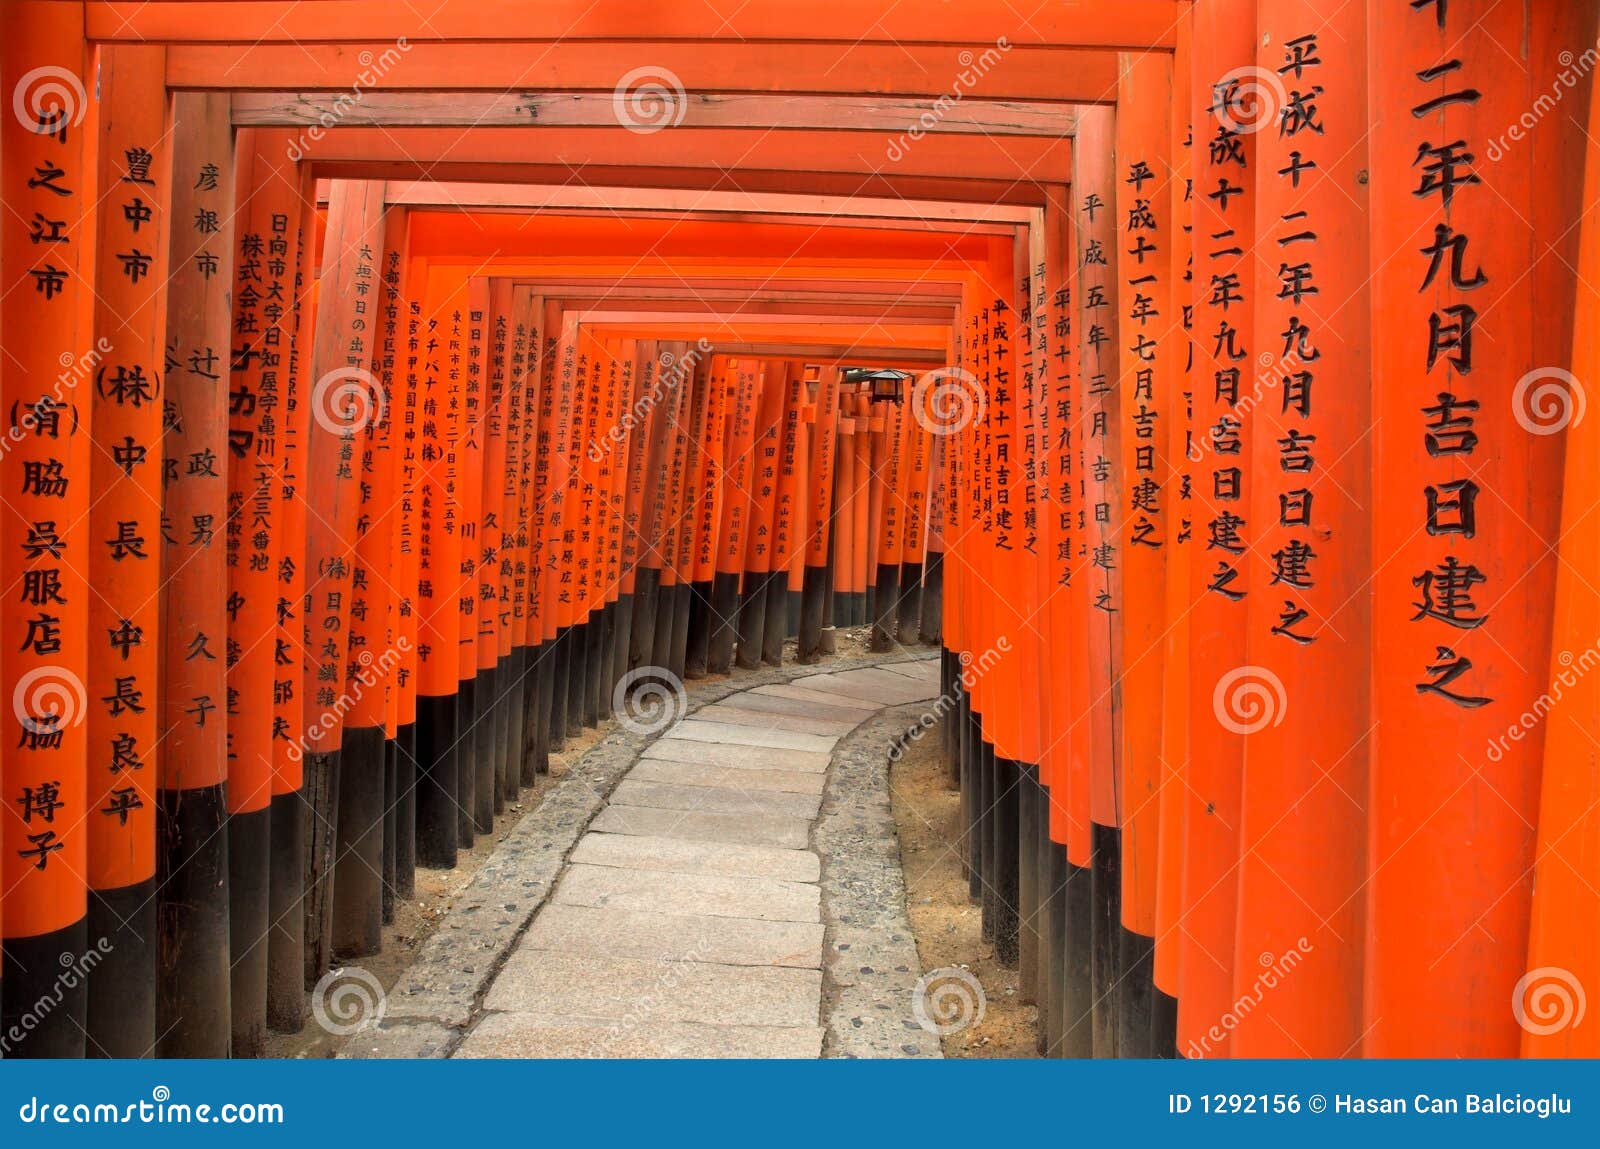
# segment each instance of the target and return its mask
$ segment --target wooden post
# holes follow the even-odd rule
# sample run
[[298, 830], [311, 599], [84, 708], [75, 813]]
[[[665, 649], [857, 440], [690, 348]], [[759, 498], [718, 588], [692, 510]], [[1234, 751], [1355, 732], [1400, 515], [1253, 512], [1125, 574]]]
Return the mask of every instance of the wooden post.
[[176, 222], [171, 235], [166, 358], [167, 425], [164, 446], [163, 645], [161, 771], [158, 786], [159, 894], [158, 1056], [226, 1056], [230, 1047], [230, 959], [226, 793], [227, 768], [227, 613], [225, 525], [227, 520], [228, 387], [233, 249], [233, 155], [227, 96], [181, 93], [173, 97], [171, 218]]
[[[6, 7], [7, 32], [0, 46], [0, 80], [16, 104], [0, 121], [0, 145], [5, 155], [0, 250], [6, 277], [0, 311], [7, 363], [1, 376], [9, 456], [6, 469], [17, 476], [0, 532], [7, 569], [17, 573], [20, 586], [0, 606], [5, 632], [3, 672], [4, 705], [0, 888], [4, 934], [0, 1026], [9, 1038], [38, 1000], [55, 1000], [60, 970], [81, 960], [86, 946], [87, 776], [90, 534], [90, 396], [77, 390], [92, 351], [85, 344], [93, 247], [89, 195], [94, 182], [85, 164], [85, 53], [79, 12], [59, 4], [22, 2]], [[83, 1056], [85, 997], [81, 980], [7, 1052], [11, 1057]]]
[[[165, 50], [157, 47], [118, 46], [103, 47], [98, 58], [98, 97], [91, 122], [97, 134], [94, 354], [106, 356], [93, 370], [90, 424], [95, 445], [88, 470], [95, 498], [88, 525], [95, 544], [89, 554], [88, 636], [98, 652], [103, 635], [109, 650], [88, 662], [88, 763], [88, 852], [88, 936], [105, 952], [89, 979], [85, 1052], [95, 1057], [143, 1058], [155, 1047], [157, 684], [159, 678], [161, 490], [158, 447], [162, 428], [170, 156], [166, 144]], [[45, 655], [60, 638], [49, 614], [41, 611], [27, 650]]]
[[732, 390], [726, 464], [723, 469], [723, 485], [711, 606], [715, 624], [708, 651], [708, 671], [725, 675], [732, 667], [738, 630], [745, 535], [750, 509], [750, 492], [754, 465], [756, 412], [760, 391], [759, 365], [752, 359], [714, 360], [725, 364]]
[[765, 628], [765, 615], [771, 556], [772, 511], [775, 498], [787, 367], [780, 360], [764, 363], [754, 438], [750, 498], [744, 533], [744, 574], [736, 662], [741, 669], [754, 669], [761, 665]]
[[805, 540], [805, 563], [797, 660], [805, 665], [819, 661], [822, 653], [822, 630], [833, 622], [824, 609], [832, 573], [830, 558], [833, 539], [834, 495], [838, 439], [837, 427], [841, 383], [839, 370], [829, 367], [824, 369], [818, 381], [809, 468], [808, 509], [811, 528]]

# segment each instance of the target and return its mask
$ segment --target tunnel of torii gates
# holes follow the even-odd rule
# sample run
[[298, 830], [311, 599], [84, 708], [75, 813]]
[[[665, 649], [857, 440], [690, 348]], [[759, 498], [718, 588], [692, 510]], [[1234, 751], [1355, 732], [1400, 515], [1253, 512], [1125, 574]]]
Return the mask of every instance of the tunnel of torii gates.
[[1018, 964], [1052, 1053], [1070, 1056], [1596, 1056], [1600, 1025], [1582, 1014], [1600, 988], [1600, 450], [1600, 417], [1583, 418], [1600, 322], [1600, 134], [1590, 90], [1598, 6], [1553, 0], [1147, 0], [1044, 4], [1026, 17], [985, 3], [672, 5], [645, 0], [397, 4], [374, 0], [244, 3], [7, 0], [3, 8], [3, 484], [0, 744], [4, 1055], [248, 1056], [303, 1024], [307, 988], [332, 964], [373, 952], [390, 902], [485, 833], [565, 742], [650, 686], [779, 661], [792, 634], [802, 662], [825, 657], [832, 626], [872, 623], [872, 646], [941, 645], [943, 750], [963, 800], [963, 855], [999, 957]]

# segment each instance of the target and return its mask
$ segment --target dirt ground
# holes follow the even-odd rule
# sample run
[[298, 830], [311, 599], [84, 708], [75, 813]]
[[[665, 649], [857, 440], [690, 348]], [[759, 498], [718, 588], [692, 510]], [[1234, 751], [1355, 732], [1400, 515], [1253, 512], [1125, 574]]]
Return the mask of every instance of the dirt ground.
[[[387, 992], [415, 958], [416, 953], [498, 845], [526, 812], [536, 807], [549, 789], [565, 775], [568, 763], [577, 760], [609, 727], [609, 722], [597, 730], [585, 730], [569, 741], [563, 751], [551, 755], [549, 774], [540, 777], [536, 786], [522, 789], [518, 801], [496, 819], [494, 834], [476, 836], [472, 849], [459, 851], [457, 867], [452, 870], [416, 869], [414, 899], [396, 901], [393, 921], [384, 928], [381, 952], [346, 964], [366, 970], [379, 980]], [[327, 1033], [309, 1013], [309, 994], [305, 1027], [297, 1034], [271, 1034], [265, 1056], [279, 1058], [332, 1058], [344, 1039]]]
[[950, 1058], [1034, 1058], [1037, 1010], [1018, 998], [1018, 972], [995, 963], [993, 947], [981, 937], [981, 908], [970, 901], [957, 847], [960, 837], [958, 791], [951, 786], [938, 727], [919, 740], [908, 744], [901, 759], [891, 765], [889, 782], [907, 888], [909, 914], [923, 971], [954, 967], [970, 971], [984, 988], [985, 1008], [980, 1021], [943, 1037], [943, 1053]]

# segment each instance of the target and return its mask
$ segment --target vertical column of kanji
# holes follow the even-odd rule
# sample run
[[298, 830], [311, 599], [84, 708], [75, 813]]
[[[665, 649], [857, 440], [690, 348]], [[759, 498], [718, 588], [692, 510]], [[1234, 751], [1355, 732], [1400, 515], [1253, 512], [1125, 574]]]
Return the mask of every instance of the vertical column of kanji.
[[822, 630], [832, 622], [825, 612], [827, 592], [832, 576], [834, 493], [836, 474], [840, 388], [840, 372], [830, 365], [824, 368], [818, 382], [810, 457], [808, 493], [810, 531], [805, 539], [805, 564], [797, 658], [802, 665], [818, 662], [822, 652]]
[[857, 625], [868, 624], [870, 617], [869, 595], [873, 579], [873, 517], [876, 476], [873, 451], [875, 427], [881, 429], [881, 417], [875, 418], [866, 384], [856, 395], [855, 445], [856, 459], [855, 475], [856, 483], [853, 505], [853, 560], [851, 574], [852, 622]]
[[856, 486], [855, 418], [856, 404], [854, 387], [846, 387], [841, 381], [837, 422], [836, 471], [834, 509], [832, 528], [833, 577], [832, 582], [834, 609], [827, 619], [830, 627], [848, 626], [852, 623], [850, 604], [850, 572], [854, 559], [854, 498]]
[[160, 714], [162, 756], [158, 781], [159, 967], [157, 1027], [159, 1056], [227, 1056], [230, 1028], [227, 799], [227, 556], [222, 531], [227, 518], [228, 389], [234, 196], [231, 128], [227, 96], [183, 93], [173, 100], [170, 275], [168, 293], [163, 501], [163, 653]]
[[454, 868], [459, 844], [458, 781], [460, 725], [456, 706], [459, 686], [456, 633], [459, 615], [454, 589], [459, 581], [459, 535], [455, 528], [458, 516], [452, 501], [459, 432], [459, 393], [447, 379], [446, 346], [452, 308], [460, 305], [459, 283], [447, 283], [414, 260], [406, 280], [416, 280], [422, 301], [417, 332], [419, 358], [417, 449], [421, 465], [421, 489], [418, 501], [417, 622], [417, 740], [416, 856], [420, 866]]
[[685, 672], [689, 618], [691, 607], [698, 497], [701, 482], [709, 388], [703, 365], [687, 354], [687, 345], [680, 345], [679, 355], [686, 366], [685, 384], [693, 388], [683, 408], [684, 452], [679, 494], [674, 504], [675, 535], [673, 548], [676, 581], [670, 661], [666, 665], [681, 682]]
[[476, 835], [492, 833], [495, 778], [491, 707], [494, 683], [479, 665], [480, 571], [484, 529], [484, 461], [487, 430], [484, 363], [489, 297], [488, 279], [476, 275], [468, 280], [463, 308], [451, 313], [450, 369], [459, 379], [462, 409], [462, 434], [458, 453], [457, 498], [460, 557], [453, 588], [458, 617], [457, 652], [462, 707], [461, 751], [471, 763], [470, 773], [463, 771], [457, 780], [464, 821], [461, 832], [464, 845]]
[[[155, 449], [161, 438], [168, 172], [164, 51], [157, 47], [115, 46], [99, 52], [95, 112], [81, 130], [96, 133], [95, 225], [94, 324], [90, 358], [95, 384], [88, 414], [95, 450], [90, 453], [88, 479], [96, 498], [88, 524], [93, 540], [88, 555], [87, 631], [92, 649], [110, 648], [87, 664], [87, 697], [96, 701], [88, 713], [88, 870], [87, 936], [98, 949], [88, 985], [86, 1029], [88, 1056], [147, 1057], [155, 1045], [155, 798], [160, 562], [160, 472]], [[64, 636], [60, 614], [45, 605], [31, 615], [23, 652], [41, 657], [61, 654]], [[55, 247], [52, 224], [35, 220], [43, 248]], [[38, 541], [53, 544], [60, 530], [39, 532]], [[70, 368], [77, 347], [61, 356]], [[78, 371], [59, 376], [76, 384]]]
[[560, 304], [547, 301], [544, 314], [544, 337], [540, 358], [540, 421], [535, 462], [534, 510], [538, 553], [533, 576], [537, 583], [541, 617], [540, 630], [542, 646], [535, 654], [539, 714], [538, 725], [545, 751], [559, 748], [564, 738], [565, 726], [567, 657], [564, 612], [556, 576], [562, 550], [562, 498], [570, 464], [565, 454], [572, 389], [571, 372], [560, 337], [562, 320]]
[[578, 466], [576, 540], [577, 555], [574, 606], [581, 636], [581, 674], [575, 680], [580, 687], [581, 703], [578, 712], [584, 727], [598, 724], [603, 621], [599, 601], [599, 572], [601, 568], [600, 492], [601, 488], [600, 461], [590, 456], [586, 446], [602, 433], [601, 424], [608, 382], [605, 355], [592, 330], [580, 329], [579, 370], [587, 384], [573, 449]]
[[374, 242], [366, 275], [358, 263], [352, 324], [350, 378], [369, 389], [351, 392], [352, 400], [367, 407], [356, 415], [354, 473], [357, 495], [351, 534], [347, 538], [350, 560], [347, 642], [343, 670], [344, 726], [340, 749], [332, 912], [332, 951], [340, 960], [365, 956], [381, 949], [391, 760], [386, 732], [387, 692], [401, 655], [388, 633], [389, 603], [396, 589], [390, 561], [395, 521], [398, 517], [393, 340], [399, 317], [389, 318], [394, 291], [387, 282], [390, 253], [398, 254], [406, 226], [403, 208], [368, 231]]
[[721, 503], [724, 487], [728, 387], [724, 372], [725, 360], [709, 357], [704, 360], [706, 392], [701, 478], [695, 510], [696, 525], [693, 558], [693, 597], [685, 671], [687, 678], [703, 677], [708, 667], [710, 637], [714, 621], [711, 609]]
[[1075, 190], [1078, 210], [1079, 354], [1083, 399], [1083, 438], [1088, 526], [1084, 543], [1088, 550], [1087, 579], [1092, 608], [1086, 640], [1091, 711], [1087, 716], [1088, 776], [1086, 780], [1091, 822], [1090, 928], [1093, 1010], [1093, 1056], [1110, 1057], [1117, 1055], [1118, 943], [1121, 919], [1121, 844], [1119, 832], [1120, 714], [1115, 668], [1120, 665], [1120, 613], [1122, 609], [1122, 562], [1115, 525], [1121, 516], [1123, 475], [1118, 467], [1120, 399], [1116, 383], [1119, 369], [1118, 192], [1113, 152], [1116, 115], [1109, 107], [1084, 108], [1074, 143]]
[[399, 231], [386, 233], [384, 257], [384, 337], [387, 350], [393, 324], [394, 361], [392, 445], [396, 453], [397, 517], [392, 540], [394, 594], [392, 604], [394, 643], [401, 656], [392, 678], [392, 719], [395, 729], [395, 895], [407, 899], [414, 894], [418, 819], [418, 621], [417, 596], [421, 534], [419, 520], [422, 474], [420, 446], [420, 346], [421, 320], [418, 284], [408, 255], [406, 221], [399, 218], [393, 208], [385, 221]]
[[282, 557], [282, 420], [294, 318], [292, 290], [301, 218], [298, 182], [287, 133], [253, 129], [240, 132], [235, 153], [236, 235], [229, 402], [228, 635], [228, 782], [232, 1037], [233, 1057], [254, 1057], [264, 1052], [267, 1023], [267, 972], [270, 929], [271, 815], [274, 769], [273, 720], [279, 565]]
[[1561, 480], [1563, 436], [1549, 433], [1576, 416], [1561, 379], [1571, 325], [1578, 158], [1573, 118], [1546, 115], [1509, 149], [1494, 137], [1548, 98], [1560, 51], [1593, 41], [1590, 6], [1423, 1], [1374, 9], [1369, 33], [1372, 116], [1371, 247], [1375, 400], [1374, 554], [1383, 564], [1373, 580], [1374, 706], [1364, 1049], [1369, 1055], [1510, 1056], [1518, 1052], [1528, 1002], [1523, 994], [1544, 724], [1517, 742], [1507, 738], [1546, 698], [1559, 507], [1550, 494]]
[[902, 543], [903, 494], [900, 490], [902, 455], [903, 404], [891, 403], [880, 406], [883, 428], [875, 442], [875, 487], [879, 494], [879, 511], [872, 541], [874, 560], [869, 568], [874, 604], [869, 649], [875, 652], [889, 651], [894, 645], [898, 615], [899, 559]]
[[1191, 377], [1195, 349], [1190, 334], [1193, 318], [1192, 97], [1193, 9], [1186, 5], [1179, 15], [1173, 61], [1171, 129], [1173, 174], [1169, 308], [1181, 330], [1175, 333], [1174, 359], [1165, 375], [1167, 391], [1162, 438], [1171, 472], [1167, 487], [1165, 513], [1166, 557], [1163, 676], [1159, 768], [1159, 826], [1153, 974], [1153, 1056], [1175, 1058], [1182, 881], [1182, 860], [1186, 807], [1184, 787], [1187, 767], [1189, 714], [1189, 621], [1193, 600], [1190, 567], [1192, 520], [1189, 507], [1192, 500], [1193, 395]]
[[738, 632], [737, 665], [745, 670], [760, 667], [765, 630], [765, 612], [770, 565], [770, 540], [783, 407], [785, 398], [786, 366], [778, 360], [760, 364], [762, 374], [753, 443], [749, 502], [742, 545], [744, 549], [744, 572]]
[[[984, 648], [980, 633], [984, 620], [980, 611], [986, 599], [984, 583], [984, 501], [988, 498], [983, 464], [986, 424], [976, 413], [964, 422], [958, 420], [947, 434], [960, 447], [962, 484], [952, 531], [961, 560], [956, 588], [960, 624], [955, 636], [959, 660], [966, 669]], [[984, 705], [988, 688], [981, 674], [962, 672], [966, 709], [962, 743], [961, 820], [962, 840], [965, 844], [970, 897], [976, 902], [982, 900], [986, 873], [985, 758]], [[979, 363], [981, 320], [981, 292], [974, 275], [963, 285], [961, 337], [958, 376], [971, 390], [974, 399], [983, 394], [972, 369]], [[992, 928], [985, 919], [985, 935], [992, 938]]]
[[[611, 707], [616, 681], [617, 592], [620, 575], [621, 537], [618, 480], [626, 469], [626, 441], [625, 437], [619, 449], [601, 452], [597, 462], [599, 482], [598, 487], [600, 565], [596, 572], [597, 594], [600, 603], [599, 714], [604, 717]], [[605, 344], [605, 389], [600, 431], [602, 437], [609, 439], [617, 429], [622, 405], [620, 401], [625, 381], [618, 343], [608, 340]]]
[[1239, 669], [1244, 646], [1248, 566], [1241, 561], [1249, 542], [1248, 426], [1257, 398], [1244, 399], [1243, 377], [1255, 374], [1257, 344], [1253, 337], [1254, 150], [1266, 110], [1253, 84], [1255, 9], [1247, 0], [1220, 0], [1195, 7], [1191, 80], [1196, 147], [1191, 159], [1194, 266], [1195, 442], [1188, 455], [1194, 469], [1189, 678], [1191, 699], [1188, 761], [1179, 944], [1179, 1048], [1190, 1057], [1226, 1055], [1229, 1037], [1220, 1020], [1233, 1003], [1233, 965], [1244, 726], [1236, 715], [1239, 686], [1249, 700], [1254, 689]]
[[630, 673], [652, 661], [655, 619], [659, 594], [661, 561], [658, 544], [660, 524], [661, 477], [663, 473], [667, 433], [663, 409], [664, 385], [659, 373], [657, 344], [652, 341], [640, 341], [637, 346], [636, 375], [639, 393], [637, 413], [644, 437], [639, 514], [637, 530], [631, 629], [627, 667]]
[[770, 665], [781, 665], [783, 645], [788, 629], [789, 580], [798, 522], [799, 456], [802, 428], [801, 419], [806, 386], [803, 365], [789, 362], [784, 387], [783, 409], [780, 417], [773, 494], [772, 527], [769, 540], [770, 570], [763, 643], [763, 661]]
[[1119, 620], [1122, 648], [1117, 685], [1121, 703], [1118, 804], [1122, 830], [1122, 909], [1119, 1053], [1123, 1056], [1152, 1056], [1152, 972], [1160, 805], [1158, 796], [1165, 625], [1166, 531], [1171, 472], [1165, 437], [1171, 375], [1176, 371], [1181, 320], [1171, 309], [1173, 193], [1171, 162], [1171, 56], [1154, 53], [1122, 56], [1116, 130], [1120, 329], [1118, 443], [1124, 501], [1113, 510], [1124, 581]]
[[942, 438], [929, 431], [924, 444], [927, 472], [925, 514], [919, 562], [921, 567], [921, 590], [919, 604], [919, 639], [926, 645], [944, 646], [944, 578], [945, 528], [949, 496], [950, 461], [947, 447]]
[[502, 626], [509, 626], [509, 585], [503, 585], [503, 565], [512, 544], [508, 533], [513, 527], [506, 514], [506, 486], [514, 486], [515, 465], [509, 442], [515, 426], [516, 381], [511, 372], [512, 323], [512, 288], [509, 279], [490, 279], [484, 328], [486, 392], [482, 530], [478, 574], [478, 668], [491, 683], [489, 713], [492, 723], [489, 735], [495, 781], [491, 812], [498, 816], [508, 799], [514, 802], [520, 783], [520, 770], [513, 766], [508, 744], [510, 709], [514, 687], [502, 652]]
[[[1367, 235], [1366, 10], [1356, 5], [1332, 14], [1308, 0], [1277, 0], [1257, 5], [1257, 80], [1280, 107], [1255, 138], [1255, 240], [1261, 261], [1253, 311], [1257, 344], [1275, 357], [1281, 397], [1255, 412], [1251, 446], [1251, 582], [1264, 590], [1250, 597], [1244, 662], [1251, 677], [1269, 686], [1285, 713], [1263, 714], [1247, 725], [1239, 842], [1237, 952], [1300, 965], [1235, 1028], [1230, 1047], [1234, 1057], [1343, 1056], [1361, 1042], [1368, 738], [1370, 730], [1371, 402]], [[1263, 974], [1257, 961], [1235, 967], [1233, 994], [1250, 993]]]
[[568, 732], [575, 733], [581, 726], [581, 633], [576, 628], [574, 593], [576, 551], [578, 457], [573, 448], [580, 440], [582, 420], [583, 375], [577, 362], [576, 321], [565, 316], [557, 305], [553, 329], [559, 331], [556, 374], [558, 395], [550, 458], [552, 470], [546, 579], [555, 620], [557, 655], [552, 694], [551, 746], [562, 746]]
[[[1588, 575], [1600, 546], [1600, 420], [1568, 421], [1554, 634], [1550, 672], [1552, 691], [1559, 682], [1563, 706], [1549, 716], [1542, 775], [1528, 970], [1519, 984], [1518, 1002], [1526, 1019], [1520, 1047], [1523, 1057], [1600, 1057], [1600, 1025], [1580, 1026], [1587, 999], [1576, 987], [1600, 986], [1600, 778], [1595, 747], [1600, 746], [1600, 684], [1593, 676], [1594, 640], [1600, 633], [1600, 596]], [[1594, 134], [1600, 126], [1600, 86], [1593, 86], [1588, 112], [1589, 141], [1584, 168], [1571, 376], [1578, 381], [1600, 379], [1600, 243], [1600, 147]], [[1586, 658], [1573, 670], [1579, 650]]]
[[414, 859], [414, 741], [413, 710], [408, 707], [406, 721], [401, 721], [402, 695], [408, 691], [412, 673], [410, 637], [404, 634], [404, 616], [409, 613], [411, 589], [399, 576], [409, 528], [414, 470], [410, 441], [404, 439], [409, 396], [403, 334], [405, 315], [402, 269], [405, 257], [408, 214], [405, 208], [386, 209], [376, 309], [379, 338], [374, 360], [386, 400], [390, 492], [384, 533], [388, 550], [374, 569], [386, 591], [382, 599], [383, 652], [387, 660], [381, 675], [384, 696], [383, 723], [385, 736], [382, 919], [385, 925], [392, 921], [396, 896], [408, 897], [412, 888]]
[[793, 540], [787, 562], [788, 570], [785, 614], [785, 637], [792, 638], [798, 643], [800, 610], [803, 593], [805, 562], [805, 542], [810, 530], [808, 519], [811, 506], [809, 492], [812, 440], [816, 415], [815, 395], [820, 367], [814, 364], [805, 364], [800, 391], [800, 404], [796, 418], [798, 428], [794, 469], [794, 505]]
[[620, 346], [620, 400], [622, 404], [616, 435], [626, 455], [626, 464], [618, 478], [621, 485], [620, 562], [613, 659], [614, 683], [630, 682], [631, 653], [637, 571], [643, 543], [640, 532], [644, 505], [645, 467], [648, 448], [648, 425], [645, 412], [646, 390], [639, 342], [625, 339]]
[[303, 722], [301, 603], [303, 597], [307, 503], [302, 491], [310, 422], [310, 367], [317, 289], [314, 272], [321, 222], [316, 211], [315, 178], [308, 164], [300, 169], [301, 226], [296, 237], [291, 316], [293, 338], [289, 352], [282, 420], [282, 471], [280, 517], [281, 557], [278, 561], [273, 696], [273, 786], [271, 824], [267, 1008], [269, 1027], [286, 1032], [299, 1032], [304, 1020], [304, 861], [307, 812], [303, 789]]
[[[83, 1056], [85, 1001], [81, 978], [63, 994], [61, 970], [82, 961], [86, 940], [88, 838], [88, 610], [91, 401], [74, 393], [84, 369], [95, 371], [101, 352], [84, 347], [94, 244], [84, 146], [88, 105], [81, 13], [57, 4], [19, 3], [7, 6], [0, 76], [14, 99], [0, 123], [5, 217], [0, 224], [0, 254], [6, 271], [0, 325], [5, 332], [4, 411], [8, 451], [4, 522], [0, 529], [7, 573], [3, 611], [5, 712], [0, 882], [4, 933], [1, 1019], [9, 1056]], [[42, 1021], [34, 1006], [43, 1000], [54, 1004]]]
[[740, 612], [740, 583], [743, 565], [744, 531], [749, 512], [759, 380], [757, 362], [748, 358], [736, 359], [717, 358], [714, 362], [725, 376], [729, 405], [726, 458], [723, 469], [711, 605], [713, 627], [708, 649], [708, 670], [712, 673], [727, 673], [732, 666]]
[[380, 386], [370, 370], [377, 315], [378, 252], [382, 244], [382, 182], [334, 180], [330, 186], [327, 225], [323, 242], [307, 400], [310, 410], [303, 479], [298, 495], [306, 501], [304, 592], [301, 605], [305, 790], [311, 813], [305, 861], [305, 979], [310, 988], [333, 966], [333, 878], [339, 840], [341, 771], [350, 770], [377, 781], [381, 795], [382, 725], [363, 725], [350, 741], [345, 739], [346, 717], [353, 701], [346, 692], [356, 543], [361, 499], [361, 444], [383, 412]]
[[529, 617], [534, 604], [529, 599], [529, 578], [531, 475], [530, 424], [536, 422], [535, 373], [537, 333], [531, 288], [507, 282], [510, 338], [507, 367], [506, 464], [501, 489], [500, 613], [498, 631], [502, 673], [508, 681], [507, 708], [508, 799], [514, 800], [512, 789], [536, 782], [535, 723], [530, 718], [534, 677], [529, 665]]
[[933, 444], [931, 433], [915, 419], [914, 412], [902, 422], [908, 453], [906, 481], [904, 485], [905, 513], [901, 559], [899, 634], [901, 643], [925, 642], [922, 615], [924, 564], [927, 548], [927, 526], [929, 503], [929, 485]]

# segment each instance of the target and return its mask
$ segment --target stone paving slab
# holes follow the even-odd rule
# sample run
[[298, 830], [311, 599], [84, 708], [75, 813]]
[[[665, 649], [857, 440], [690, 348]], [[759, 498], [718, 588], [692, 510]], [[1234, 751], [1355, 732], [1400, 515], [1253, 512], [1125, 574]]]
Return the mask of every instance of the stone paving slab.
[[591, 824], [591, 829], [605, 833], [635, 834], [804, 850], [809, 843], [809, 820], [772, 815], [735, 815], [689, 811], [658, 810], [645, 807], [607, 806]]
[[764, 877], [796, 882], [814, 882], [820, 879], [820, 860], [811, 851], [740, 844], [639, 835], [589, 833], [581, 840], [571, 856], [571, 862], [639, 869], [727, 876]]
[[538, 949], [596, 953], [619, 957], [684, 960], [733, 965], [761, 965], [820, 969], [824, 931], [820, 922], [784, 921], [694, 913], [690, 914], [568, 904], [559, 899], [542, 910], [521, 944]]
[[827, 770], [830, 753], [749, 746], [722, 746], [705, 742], [663, 738], [652, 744], [643, 755], [644, 759], [678, 761], [751, 770], [764, 769], [811, 772], [821, 774]]
[[906, 676], [916, 681], [930, 681], [937, 684], [941, 678], [938, 660], [919, 660], [910, 662], [886, 663], [877, 668]]
[[820, 1057], [823, 1031], [817, 1027], [789, 1027], [651, 1022], [647, 1027], [621, 1022], [608, 1024], [519, 1013], [491, 1013], [470, 1033], [457, 1056], [468, 1058], [570, 1058], [815, 1059]]
[[635, 766], [628, 776], [628, 781], [662, 782], [685, 786], [717, 787], [749, 792], [769, 791], [787, 793], [821, 795], [825, 779], [823, 773], [779, 770], [744, 769], [684, 762], [644, 759]]
[[612, 804], [670, 810], [682, 810], [714, 813], [776, 815], [812, 820], [816, 817], [821, 801], [820, 795], [813, 795], [767, 791], [746, 792], [737, 789], [706, 786], [689, 786], [635, 779], [631, 776], [620, 784], [611, 799]]
[[[875, 701], [851, 697], [847, 694], [837, 692], [805, 688], [792, 684], [773, 684], [756, 688], [739, 697], [742, 706], [751, 698], [779, 698], [828, 706], [832, 708], [846, 708], [870, 712], [878, 711], [884, 704]], [[804, 677], [794, 682], [804, 682]]]
[[709, 1025], [815, 1027], [820, 1021], [821, 973], [817, 970], [649, 960], [569, 953], [519, 947], [510, 957], [484, 1000], [484, 1010], [568, 1017], [582, 1021], [631, 1020], [642, 1028], [675, 1022], [692, 1022]]
[[[869, 707], [859, 707], [821, 701], [762, 694], [752, 691], [748, 691], [717, 704], [717, 708], [732, 707], [743, 710], [849, 723], [853, 727], [871, 714], [876, 708], [875, 704]], [[706, 714], [706, 708], [698, 713]]]
[[[615, 867], [570, 865], [555, 893], [553, 903], [677, 914], [694, 914], [773, 921], [820, 922], [820, 890], [817, 885], [769, 879], [654, 871], [636, 871]], [[685, 955], [670, 955], [683, 961]]]
[[823, 674], [796, 680], [806, 688], [832, 692], [841, 695], [868, 699], [885, 706], [899, 705], [932, 697], [936, 692], [932, 687], [924, 687], [902, 676], [884, 672], [881, 678], [863, 679], [849, 676], [862, 672], [849, 672], [849, 674]]
[[696, 716], [700, 720], [730, 723], [768, 730], [782, 730], [836, 737], [851, 731], [866, 714], [861, 713], [847, 720], [785, 714], [748, 709], [727, 703], [701, 709]]
[[798, 750], [825, 754], [830, 753], [837, 739], [813, 734], [767, 729], [760, 729], [726, 723], [687, 719], [674, 728], [673, 735], [676, 739], [727, 745], [764, 747]]

